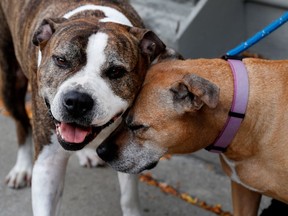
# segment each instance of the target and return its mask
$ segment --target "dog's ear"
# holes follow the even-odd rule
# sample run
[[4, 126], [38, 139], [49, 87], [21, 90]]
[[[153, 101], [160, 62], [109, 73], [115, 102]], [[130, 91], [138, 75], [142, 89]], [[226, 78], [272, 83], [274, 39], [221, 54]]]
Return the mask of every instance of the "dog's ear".
[[159, 63], [167, 60], [184, 60], [184, 57], [178, 52], [171, 48], [166, 48], [164, 52], [160, 53], [154, 61], [153, 64]]
[[188, 74], [183, 77], [183, 79], [178, 82], [174, 84], [170, 90], [172, 91], [174, 95], [173, 99], [175, 103], [180, 104], [185, 111], [189, 112], [198, 110], [205, 104], [210, 108], [214, 108], [217, 106], [219, 99], [220, 88], [211, 82], [201, 77], [194, 74]]
[[152, 62], [161, 52], [165, 51], [166, 46], [156, 34], [152, 31], [147, 29], [143, 29], [135, 27], [130, 28], [130, 32], [138, 38], [140, 42], [140, 46], [141, 52], [145, 55], [149, 56], [150, 62]]
[[44, 19], [41, 24], [38, 28], [34, 34], [32, 41], [35, 46], [39, 46], [42, 48], [44, 47], [55, 31], [59, 25], [61, 23], [67, 20], [64, 18], [50, 18], [48, 19]]

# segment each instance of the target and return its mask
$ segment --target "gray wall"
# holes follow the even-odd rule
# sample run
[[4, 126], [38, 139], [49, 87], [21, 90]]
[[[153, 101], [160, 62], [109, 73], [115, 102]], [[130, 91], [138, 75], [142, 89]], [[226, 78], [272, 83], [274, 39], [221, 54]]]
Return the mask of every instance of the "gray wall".
[[[200, 0], [185, 21], [187, 23], [181, 23], [180, 30], [176, 38], [177, 49], [187, 58], [193, 58], [206, 57], [204, 58], [218, 57], [250, 37], [262, 29], [270, 23], [281, 16], [284, 12], [288, 10], [288, 0], [250, 0], [246, 1], [242, 0]], [[274, 59], [288, 59], [288, 22], [280, 28], [251, 48], [249, 52], [260, 54], [267, 58]]]
[[[274, 4], [270, 4], [268, 3], [273, 1], [262, 1], [269, 4], [260, 3], [260, 1], [252, 1], [245, 4], [245, 12], [247, 37], [251, 36], [273, 21], [279, 18], [284, 12], [288, 10], [288, 0], [285, 0], [286, 4], [282, 1], [278, 1], [279, 5], [275, 0]], [[251, 47], [249, 51], [254, 53], [258, 53], [269, 59], [288, 59], [288, 22], [283, 25], [278, 29], [252, 47]]]
[[244, 5], [242, 0], [200, 0], [192, 10], [191, 14], [187, 17], [186, 22], [181, 24], [179, 32], [177, 36], [177, 48], [186, 58], [213, 57], [219, 57], [226, 53], [229, 49], [238, 44], [238, 42], [244, 39], [245, 32], [243, 31], [244, 27]]

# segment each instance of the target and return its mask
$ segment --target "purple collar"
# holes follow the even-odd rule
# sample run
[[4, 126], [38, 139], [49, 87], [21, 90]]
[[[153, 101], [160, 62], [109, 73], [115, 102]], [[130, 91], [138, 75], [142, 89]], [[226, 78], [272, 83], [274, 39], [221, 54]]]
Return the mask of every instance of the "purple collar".
[[228, 118], [222, 130], [218, 136], [215, 140], [213, 144], [209, 145], [205, 150], [216, 153], [220, 153], [224, 152], [232, 141], [236, 134], [244, 118], [248, 102], [249, 90], [249, 85], [248, 74], [244, 64], [241, 60], [236, 60], [228, 59], [228, 61], [232, 70], [234, 81], [234, 94], [231, 108], [228, 115]]

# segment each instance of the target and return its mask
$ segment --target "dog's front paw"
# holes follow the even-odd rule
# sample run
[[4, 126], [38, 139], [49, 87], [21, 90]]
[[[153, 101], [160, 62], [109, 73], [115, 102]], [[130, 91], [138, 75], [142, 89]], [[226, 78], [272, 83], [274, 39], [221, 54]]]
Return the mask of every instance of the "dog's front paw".
[[22, 164], [17, 162], [6, 177], [5, 179], [5, 183], [11, 188], [17, 189], [29, 186], [31, 186], [32, 170], [32, 160], [31, 163], [22, 163]]
[[10, 187], [16, 189], [24, 187], [29, 186], [31, 185], [32, 171], [33, 166], [32, 153], [32, 146], [30, 141], [25, 144], [19, 147], [17, 155], [17, 158], [16, 163], [9, 173], [6, 177], [5, 179], [5, 183]]
[[83, 148], [83, 149], [76, 152], [76, 154], [78, 157], [80, 165], [84, 167], [90, 168], [100, 166], [104, 166], [105, 164], [105, 163], [102, 159], [101, 160], [97, 154], [95, 149], [87, 148]]

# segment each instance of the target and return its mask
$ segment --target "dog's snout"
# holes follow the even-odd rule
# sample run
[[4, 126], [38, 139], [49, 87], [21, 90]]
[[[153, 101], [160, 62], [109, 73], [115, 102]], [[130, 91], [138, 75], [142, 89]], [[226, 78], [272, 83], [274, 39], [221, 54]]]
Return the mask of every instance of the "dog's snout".
[[94, 102], [91, 96], [85, 93], [83, 93], [76, 91], [71, 91], [67, 93], [64, 96], [63, 104], [68, 113], [74, 116], [79, 116], [83, 115], [92, 110], [93, 106], [94, 106]]
[[116, 147], [116, 146], [110, 143], [105, 143], [105, 142], [103, 143], [99, 146], [98, 147], [96, 150], [97, 153], [99, 157], [103, 160], [107, 162], [112, 161], [114, 158], [115, 160], [117, 150], [112, 148]]

